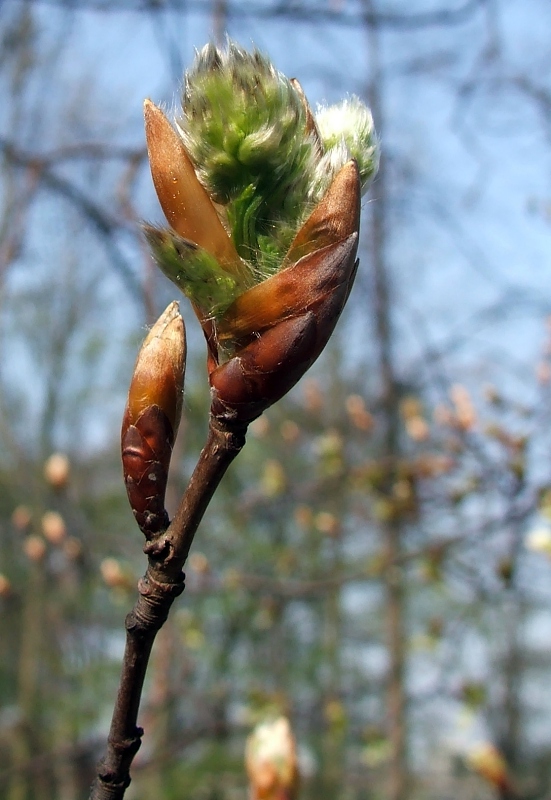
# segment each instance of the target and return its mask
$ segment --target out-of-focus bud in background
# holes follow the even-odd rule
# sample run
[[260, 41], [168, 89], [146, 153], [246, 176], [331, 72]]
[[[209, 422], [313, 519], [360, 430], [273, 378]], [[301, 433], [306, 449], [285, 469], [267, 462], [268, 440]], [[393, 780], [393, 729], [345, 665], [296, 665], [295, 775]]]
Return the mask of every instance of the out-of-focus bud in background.
[[467, 762], [471, 769], [479, 775], [493, 787], [502, 792], [506, 792], [513, 793], [513, 785], [510, 777], [505, 759], [499, 750], [490, 742], [482, 742], [470, 750], [467, 756]]
[[298, 794], [299, 776], [296, 744], [288, 721], [284, 716], [259, 724], [247, 740], [245, 754], [246, 767], [250, 786], [250, 800], [295, 800]]
[[65, 488], [68, 483], [70, 476], [70, 463], [68, 458], [65, 454], [56, 452], [51, 455], [46, 461], [44, 465], [44, 476], [46, 480], [54, 489], [59, 490]]
[[0, 573], [0, 598], [8, 598], [12, 593], [12, 585], [10, 580], [4, 575]]
[[135, 577], [129, 570], [124, 567], [117, 558], [109, 557], [102, 560], [100, 567], [100, 572], [105, 585], [111, 589], [129, 591], [133, 590], [135, 586]]
[[46, 554], [47, 548], [45, 540], [40, 536], [36, 534], [31, 534], [24, 539], [23, 548], [25, 554], [30, 561], [36, 563], [42, 561]]
[[18, 505], [12, 513], [11, 520], [14, 527], [18, 532], [23, 533], [28, 529], [32, 520], [32, 513], [29, 507], [24, 505]]
[[61, 514], [55, 511], [47, 511], [42, 515], [41, 524], [42, 533], [45, 539], [54, 545], [60, 545], [66, 537], [67, 531], [65, 522]]
[[551, 529], [542, 525], [531, 529], [526, 535], [525, 544], [527, 549], [535, 553], [541, 554], [551, 559]]
[[178, 310], [178, 303], [172, 302], [151, 329], [143, 344], [138, 356], [131, 383], [121, 431], [121, 444], [124, 478], [131, 507], [139, 526], [146, 536], [151, 536], [167, 527], [168, 517], [164, 504], [170, 459], [181, 416], [186, 354], [186, 341], [183, 321]]

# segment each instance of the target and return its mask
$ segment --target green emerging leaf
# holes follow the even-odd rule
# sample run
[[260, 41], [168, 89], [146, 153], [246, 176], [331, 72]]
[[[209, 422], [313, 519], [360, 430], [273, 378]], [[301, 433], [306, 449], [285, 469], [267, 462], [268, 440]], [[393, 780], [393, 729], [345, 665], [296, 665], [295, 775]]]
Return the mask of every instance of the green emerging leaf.
[[223, 314], [236, 297], [249, 287], [243, 285], [232, 275], [222, 268], [216, 259], [209, 253], [195, 244], [179, 236], [173, 230], [145, 225], [143, 229], [157, 263], [163, 273], [182, 290], [196, 306], [205, 314], [205, 318], [213, 318]]

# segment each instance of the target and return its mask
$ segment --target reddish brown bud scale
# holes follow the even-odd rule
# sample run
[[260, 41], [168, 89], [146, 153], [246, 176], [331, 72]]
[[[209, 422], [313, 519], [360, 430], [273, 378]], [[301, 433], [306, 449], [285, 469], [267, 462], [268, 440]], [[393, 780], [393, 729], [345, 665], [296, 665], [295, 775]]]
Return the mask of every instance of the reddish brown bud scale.
[[261, 332], [288, 318], [299, 315], [323, 305], [328, 294], [349, 283], [355, 272], [354, 266], [357, 247], [357, 234], [353, 233], [346, 239], [316, 250], [241, 295], [228, 309], [218, 331], [218, 338], [222, 341], [227, 338], [239, 340]]
[[123, 420], [121, 435], [121, 447], [124, 477], [130, 504], [139, 526], [146, 536], [151, 536], [167, 527], [168, 517], [164, 504], [170, 459], [181, 415], [186, 349], [184, 326], [176, 303], [171, 303], [148, 334], [139, 353], [130, 387], [128, 400]]
[[146, 536], [154, 534], [166, 528], [168, 524], [168, 517], [164, 504], [169, 465], [174, 441], [173, 431], [166, 415], [158, 406], [150, 406], [140, 416], [135, 425], [127, 425], [121, 438], [122, 461], [126, 488], [130, 504], [139, 526]]
[[188, 154], [180, 138], [162, 111], [148, 99], [144, 103], [145, 126], [149, 160], [154, 184], [161, 206], [170, 225], [181, 236], [210, 251], [229, 270], [239, 272], [242, 268], [241, 261], [230, 238], [225, 230], [205, 189], [198, 179]]
[[284, 267], [295, 262], [307, 254], [346, 238], [359, 230], [361, 205], [361, 184], [357, 163], [352, 160], [345, 164], [337, 174], [328, 190], [296, 235], [284, 260]]
[[[222, 340], [229, 338], [238, 339], [263, 330], [293, 315], [302, 314], [320, 301], [324, 293], [333, 289], [342, 283], [347, 283], [354, 270], [355, 255], [360, 216], [360, 183], [357, 165], [351, 160], [340, 170], [326, 194], [297, 234], [286, 256], [283, 268], [276, 274], [245, 292], [228, 308], [218, 326], [218, 337]], [[353, 257], [349, 257], [348, 248], [355, 250]], [[351, 236], [356, 243], [351, 248]]]
[[[332, 333], [349, 294], [356, 272], [357, 234], [353, 234], [342, 243], [324, 248], [302, 259], [312, 262], [311, 266], [318, 268], [305, 271], [309, 276], [315, 275], [316, 279], [312, 292], [299, 282], [297, 290], [303, 292], [302, 301], [282, 315], [282, 321], [262, 331], [231, 360], [213, 370], [210, 375], [212, 394], [212, 413], [216, 417], [243, 422], [250, 422], [290, 390], [319, 356]], [[302, 268], [300, 262], [273, 277], [284, 283], [293, 271]]]
[[297, 234], [285, 259], [285, 266], [275, 275], [248, 290], [235, 300], [218, 324], [216, 335], [222, 343], [226, 338], [236, 342], [236, 356], [219, 366], [213, 357], [212, 330], [205, 331], [209, 345], [209, 367], [212, 396], [211, 411], [215, 417], [242, 422], [250, 422], [290, 390], [322, 352], [346, 303], [357, 269], [358, 234], [360, 214], [360, 180], [356, 162], [350, 161], [338, 173], [329, 190]]
[[310, 312], [300, 317], [286, 320], [268, 330], [240, 351], [239, 355], [214, 370], [210, 376], [212, 400], [211, 412], [215, 418], [248, 423], [257, 417], [267, 408], [283, 396], [299, 379], [312, 361], [311, 357], [317, 337], [315, 316]]

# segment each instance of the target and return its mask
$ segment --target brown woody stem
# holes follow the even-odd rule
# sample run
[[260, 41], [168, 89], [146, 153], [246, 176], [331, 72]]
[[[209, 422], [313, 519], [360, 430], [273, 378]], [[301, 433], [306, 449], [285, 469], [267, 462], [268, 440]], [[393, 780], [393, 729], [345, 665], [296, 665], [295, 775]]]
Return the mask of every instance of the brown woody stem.
[[145, 575], [138, 584], [139, 596], [134, 608], [125, 618], [126, 644], [118, 693], [113, 714], [106, 752], [97, 769], [97, 776], [90, 793], [90, 800], [121, 800], [130, 782], [130, 766], [140, 746], [143, 730], [136, 725], [145, 675], [155, 636], [166, 620], [174, 599], [184, 590], [184, 576], [182, 569], [187, 558], [196, 530], [213, 495], [228, 467], [245, 443], [246, 425], [241, 424], [232, 426], [211, 418], [207, 441], [176, 513], [168, 529], [147, 543], [144, 549], [148, 556], [149, 564]]

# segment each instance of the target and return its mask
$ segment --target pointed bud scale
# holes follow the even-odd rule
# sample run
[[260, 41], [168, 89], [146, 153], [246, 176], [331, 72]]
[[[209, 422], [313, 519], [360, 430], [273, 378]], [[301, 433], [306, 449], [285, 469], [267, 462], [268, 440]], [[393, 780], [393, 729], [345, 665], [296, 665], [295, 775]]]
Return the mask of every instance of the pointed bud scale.
[[240, 259], [206, 191], [198, 179], [186, 150], [180, 138], [162, 111], [147, 99], [144, 103], [144, 112], [147, 147], [153, 181], [163, 211], [173, 229], [183, 238], [191, 241], [213, 255], [229, 272], [240, 271]]
[[151, 329], [143, 344], [138, 356], [131, 383], [121, 431], [121, 445], [124, 477], [130, 504], [139, 526], [148, 538], [168, 526], [168, 517], [164, 504], [169, 465], [173, 447], [181, 416], [186, 354], [185, 329], [176, 303], [172, 302]]
[[265, 329], [290, 316], [301, 314], [320, 301], [327, 292], [349, 281], [354, 269], [360, 211], [360, 183], [356, 163], [352, 161], [343, 167], [336, 177], [327, 193], [298, 232], [285, 258], [284, 266], [278, 273], [243, 293], [227, 310], [219, 322], [217, 330], [220, 340], [230, 337], [237, 339]]
[[301, 317], [285, 320], [265, 332], [240, 351], [238, 355], [213, 370], [210, 375], [211, 393], [211, 413], [215, 418], [229, 422], [249, 423], [290, 390], [311, 363], [317, 337], [317, 326], [314, 314], [308, 313]]
[[294, 263], [305, 255], [329, 245], [343, 240], [359, 230], [360, 218], [361, 185], [358, 166], [354, 160], [349, 160], [337, 173], [325, 194], [297, 233], [285, 257], [284, 266]]
[[[250, 422], [290, 390], [317, 358], [325, 346], [343, 309], [356, 273], [357, 234], [353, 234], [342, 243], [325, 248], [303, 259], [313, 261], [318, 270], [308, 273], [318, 275], [320, 279], [315, 292], [302, 298], [302, 307], [308, 312], [299, 316], [294, 308], [289, 311], [286, 319], [264, 330], [227, 362], [215, 368], [210, 375], [213, 415], [228, 421]], [[279, 274], [274, 280], [283, 276], [285, 272], [301, 268], [300, 260], [294, 267]]]

